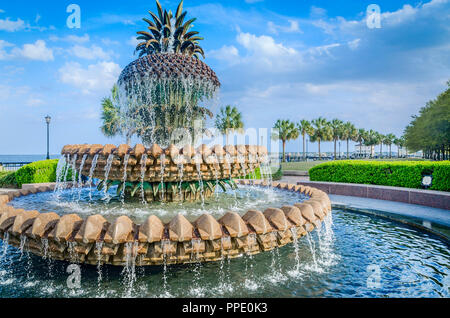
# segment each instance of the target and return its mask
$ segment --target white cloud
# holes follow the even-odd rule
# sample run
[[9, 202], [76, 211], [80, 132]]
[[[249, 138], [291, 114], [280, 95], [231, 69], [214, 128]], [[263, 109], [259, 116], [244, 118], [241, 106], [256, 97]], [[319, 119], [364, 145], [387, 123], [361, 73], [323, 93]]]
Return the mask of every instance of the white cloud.
[[7, 19], [0, 19], [0, 30], [9, 32], [13, 32], [25, 29], [27, 26], [24, 21], [19, 18], [15, 21], [14, 20], [10, 20], [10, 18], [5, 18]]
[[26, 105], [30, 107], [36, 107], [44, 104], [45, 103], [42, 99], [36, 98], [30, 98], [26, 101]]
[[90, 41], [90, 37], [87, 33], [82, 36], [71, 35], [64, 37], [52, 36], [51, 35], [50, 40], [55, 42], [59, 41], [75, 43], [76, 44], [80, 44], [85, 43]]
[[348, 41], [347, 43], [350, 49], [354, 50], [358, 48], [360, 44], [361, 40], [362, 39], [354, 39], [356, 40]]
[[245, 0], [245, 2], [251, 4], [261, 2], [265, 0]]
[[237, 37], [237, 42], [248, 50], [256, 55], [267, 57], [280, 57], [288, 55], [293, 55], [297, 53], [296, 49], [285, 47], [280, 43], [276, 43], [272, 37], [264, 35], [258, 36], [248, 33], [240, 33]]
[[226, 45], [217, 50], [213, 50], [207, 53], [207, 56], [210, 57], [214, 58], [218, 60], [224, 61], [230, 64], [234, 64], [239, 62], [239, 53], [238, 49], [234, 46], [226, 46]]
[[295, 20], [288, 20], [289, 24], [290, 25], [286, 26], [277, 25], [271, 21], [267, 22], [269, 32], [274, 34], [278, 34], [279, 32], [290, 33], [302, 33], [302, 32], [299, 26], [299, 22]]
[[69, 62], [59, 69], [60, 79], [62, 82], [73, 86], [80, 89], [83, 94], [90, 94], [96, 92], [106, 92], [111, 89], [111, 88], [117, 80], [121, 70], [120, 66], [116, 63], [103, 61], [96, 64], [89, 65], [85, 69], [81, 64], [74, 62]]
[[12, 51], [15, 56], [24, 58], [32, 60], [46, 61], [50, 61], [54, 60], [53, 51], [51, 48], [47, 48], [45, 41], [41, 40], [37, 40], [34, 44], [24, 44], [22, 48], [14, 48]]
[[0, 39], [0, 60], [3, 60], [8, 58], [11, 56], [6, 52], [5, 48], [9, 47], [13, 47], [14, 45], [6, 41]]
[[101, 47], [94, 45], [90, 46], [92, 47], [87, 47], [79, 45], [75, 45], [69, 49], [69, 52], [73, 55], [80, 58], [84, 59], [93, 60], [97, 59], [104, 60], [110, 60], [111, 58], [112, 52], [105, 52]]

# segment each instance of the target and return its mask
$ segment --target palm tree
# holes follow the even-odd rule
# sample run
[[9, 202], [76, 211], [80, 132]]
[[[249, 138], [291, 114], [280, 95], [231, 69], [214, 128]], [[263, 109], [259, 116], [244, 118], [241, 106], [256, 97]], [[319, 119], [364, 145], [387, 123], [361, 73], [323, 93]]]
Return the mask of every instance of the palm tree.
[[371, 129], [371, 130], [365, 132], [364, 141], [364, 145], [371, 147], [371, 152], [370, 157], [372, 157], [374, 152], [374, 146], [379, 144], [379, 133]]
[[303, 119], [297, 124], [297, 128], [299, 131], [300, 135], [302, 135], [303, 141], [303, 157], [304, 161], [306, 159], [306, 155], [305, 146], [306, 142], [305, 141], [306, 135], [312, 135], [314, 132], [314, 130], [309, 121]]
[[314, 133], [311, 137], [311, 141], [313, 142], [317, 141], [318, 143], [319, 159], [321, 159], [321, 141], [331, 141], [332, 139], [332, 130], [329, 124], [325, 118], [321, 117], [318, 118], [313, 120], [312, 119], [312, 124], [314, 127]]
[[389, 146], [389, 158], [392, 158], [392, 154], [391, 149], [392, 144], [396, 138], [392, 133], [388, 134], [387, 134], [384, 139], [384, 144]]
[[164, 10], [158, 0], [156, 0], [158, 14], [148, 11], [154, 21], [146, 18], [142, 18], [148, 25], [149, 32], [139, 30], [137, 40], [143, 41], [136, 46], [136, 52], [139, 52], [139, 57], [156, 53], [178, 53], [199, 58], [198, 53], [204, 58], [204, 50], [199, 46], [199, 42], [204, 38], [197, 36], [199, 32], [190, 30], [196, 20], [195, 18], [191, 19], [184, 23], [187, 12], [183, 12], [183, 1], [180, 2], [174, 17], [171, 11]]
[[363, 129], [358, 129], [358, 130], [355, 137], [355, 141], [359, 142], [360, 149], [359, 154], [360, 152], [360, 158], [362, 155], [362, 146], [364, 142], [366, 135], [366, 131]]
[[333, 119], [330, 123], [330, 126], [332, 130], [332, 139], [334, 143], [334, 160], [336, 160], [337, 159], [336, 150], [337, 141], [342, 138], [342, 130], [343, 123], [341, 120], [337, 119]]
[[380, 158], [384, 157], [383, 156], [383, 154], [382, 150], [385, 137], [384, 135], [378, 132], [376, 132], [375, 135], [376, 144], [378, 145], [379, 143], [380, 147]]
[[345, 122], [347, 123], [343, 124], [342, 135], [342, 140], [346, 140], [347, 146], [347, 152], [346, 156], [348, 160], [349, 158], [349, 141], [351, 140], [356, 141], [356, 140], [358, 133], [358, 132], [354, 125], [350, 122]]
[[405, 138], [403, 135], [402, 137], [397, 138], [394, 140], [394, 144], [398, 147], [397, 155], [399, 159], [400, 157], [400, 151], [405, 145]]
[[241, 132], [243, 130], [244, 126], [242, 119], [242, 115], [235, 106], [228, 105], [224, 108], [222, 107], [219, 113], [216, 117], [215, 126], [220, 132], [226, 136], [226, 145], [230, 144], [228, 138], [230, 132], [234, 132], [237, 131]]
[[281, 140], [282, 142], [282, 151], [283, 155], [282, 157], [282, 161], [285, 162], [285, 151], [286, 141], [287, 141], [299, 138], [299, 131], [296, 127], [294, 123], [288, 120], [277, 120], [273, 128], [277, 130], [272, 134], [272, 138], [276, 140]]
[[101, 104], [102, 106], [102, 113], [101, 115], [102, 125], [100, 128], [103, 134], [107, 137], [111, 138], [119, 134], [120, 134], [119, 108], [116, 105], [118, 90], [117, 85], [114, 85], [111, 91], [111, 97], [107, 97], [103, 99]]

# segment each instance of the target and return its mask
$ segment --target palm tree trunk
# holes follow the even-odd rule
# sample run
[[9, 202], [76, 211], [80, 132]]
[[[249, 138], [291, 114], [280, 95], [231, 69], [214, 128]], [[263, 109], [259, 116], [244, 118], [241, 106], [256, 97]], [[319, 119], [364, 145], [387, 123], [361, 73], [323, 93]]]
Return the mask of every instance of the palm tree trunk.
[[303, 160], [307, 159], [306, 158], [305, 145], [305, 132], [303, 135]]
[[362, 154], [362, 139], [360, 142], [360, 158]]
[[283, 154], [282, 159], [283, 162], [287, 162], [285, 160], [285, 146], [286, 142], [284, 139], [282, 142], [282, 150]]
[[229, 144], [229, 138], [228, 133], [225, 134], [226, 140], [226, 146], [230, 145]]
[[321, 142], [319, 137], [318, 142], [318, 148], [319, 156], [319, 160], [321, 160], [321, 153], [320, 144]]
[[347, 138], [347, 155], [346, 156], [348, 160], [349, 158], [349, 138]]
[[383, 143], [381, 143], [380, 146], [380, 158], [382, 158], [382, 151]]
[[391, 145], [389, 145], [389, 158], [392, 158], [391, 151]]
[[336, 151], [336, 147], [337, 141], [338, 140], [334, 139], [334, 160], [338, 159], [337, 158]]

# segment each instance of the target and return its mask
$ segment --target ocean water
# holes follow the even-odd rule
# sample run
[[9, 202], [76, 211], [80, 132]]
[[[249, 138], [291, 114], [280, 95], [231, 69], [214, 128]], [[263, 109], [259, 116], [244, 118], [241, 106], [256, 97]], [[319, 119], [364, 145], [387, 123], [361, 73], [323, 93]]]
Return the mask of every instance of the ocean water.
[[[45, 154], [42, 155], [0, 155], [0, 163], [21, 162], [33, 162], [47, 159]], [[60, 155], [50, 155], [51, 160], [52, 159], [59, 159]]]

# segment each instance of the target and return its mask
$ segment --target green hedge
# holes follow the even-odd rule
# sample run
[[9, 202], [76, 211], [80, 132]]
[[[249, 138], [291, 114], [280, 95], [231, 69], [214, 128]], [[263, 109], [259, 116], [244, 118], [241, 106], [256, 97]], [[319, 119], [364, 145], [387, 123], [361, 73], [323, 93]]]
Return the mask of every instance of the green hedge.
[[15, 173], [16, 182], [20, 188], [24, 184], [37, 183], [41, 183], [56, 182], [56, 172], [58, 161], [58, 159], [53, 159], [51, 160], [47, 160], [35, 162], [22, 167]]
[[[261, 171], [260, 167], [259, 167], [255, 169], [255, 173], [254, 174], [250, 174], [240, 179], [252, 179], [255, 177], [256, 180], [262, 179]], [[283, 173], [280, 167], [276, 172], [272, 174], [272, 180], [275, 181], [281, 180], [282, 176], [283, 178]]]
[[349, 161], [345, 160], [320, 164], [314, 167], [309, 170], [310, 180], [315, 181], [337, 182], [348, 183], [369, 184], [413, 188], [422, 188], [421, 182], [424, 175], [433, 175], [432, 185], [430, 189], [444, 191], [450, 191], [450, 161], [433, 162], [427, 161], [369, 161], [353, 160]]

